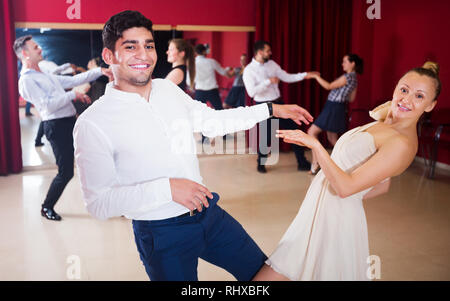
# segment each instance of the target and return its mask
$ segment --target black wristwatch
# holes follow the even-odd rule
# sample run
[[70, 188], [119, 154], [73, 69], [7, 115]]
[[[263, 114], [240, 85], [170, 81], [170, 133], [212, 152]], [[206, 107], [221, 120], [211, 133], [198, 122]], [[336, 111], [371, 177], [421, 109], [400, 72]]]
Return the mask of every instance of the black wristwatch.
[[267, 104], [269, 112], [270, 117], [273, 117], [273, 106], [271, 102], [267, 102]]

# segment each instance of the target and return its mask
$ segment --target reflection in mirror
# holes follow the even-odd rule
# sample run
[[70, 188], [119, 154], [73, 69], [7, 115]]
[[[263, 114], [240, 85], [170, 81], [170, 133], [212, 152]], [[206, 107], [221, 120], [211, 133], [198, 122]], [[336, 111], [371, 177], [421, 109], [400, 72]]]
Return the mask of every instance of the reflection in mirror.
[[[32, 34], [34, 40], [43, 50], [43, 61], [38, 65], [43, 72], [57, 73], [61, 75], [70, 76], [87, 70], [93, 67], [100, 66], [107, 67], [101, 58], [102, 46], [101, 30], [73, 30], [51, 29], [38, 29], [16, 28], [16, 38]], [[51, 146], [40, 128], [41, 120], [38, 112], [32, 105], [19, 97], [19, 112], [21, 132], [22, 155], [24, 170], [48, 168], [56, 168], [55, 160]], [[181, 33], [177, 31], [155, 31], [156, 46], [159, 59], [154, 72], [153, 77], [164, 77], [170, 71], [171, 67], [166, 58], [167, 42], [173, 37], [181, 37]], [[74, 88], [76, 91], [85, 92], [94, 100], [99, 98], [103, 93], [107, 80], [103, 77], [89, 84]], [[78, 103], [74, 103], [78, 115], [82, 113], [88, 106]], [[22, 66], [18, 61], [19, 77]], [[70, 64], [67, 68], [63, 67], [66, 62]]]
[[[88, 70], [91, 66], [91, 60], [97, 58], [97, 65], [106, 66], [101, 58], [102, 46], [101, 30], [39, 29], [16, 28], [16, 38], [27, 35], [32, 35], [37, 44], [42, 48], [44, 61], [39, 64], [42, 71], [51, 72], [57, 71], [59, 74], [68, 76]], [[153, 78], [165, 78], [172, 68], [171, 64], [167, 60], [168, 43], [173, 38], [184, 38], [194, 46], [200, 43], [209, 45], [207, 57], [214, 58], [221, 66], [233, 69], [240, 66], [240, 58], [243, 53], [248, 53], [252, 33], [244, 32], [191, 31], [183, 31], [173, 30], [169, 31], [154, 31], [158, 61], [153, 74]], [[45, 136], [39, 138], [41, 120], [38, 111], [24, 99], [19, 98], [22, 152], [24, 170], [39, 168], [56, 168], [55, 161], [51, 146]], [[220, 97], [223, 103], [233, 84], [234, 76], [228, 77], [216, 75], [220, 93]], [[75, 88], [79, 91], [93, 93], [93, 82], [89, 85]], [[79, 107], [77, 102], [76, 109], [80, 115], [86, 107]], [[68, 68], [56, 69], [67, 63], [71, 64]], [[19, 61], [18, 65], [19, 75], [22, 66]], [[247, 55], [247, 60], [251, 60], [252, 55]], [[97, 99], [100, 95], [90, 97]], [[193, 96], [193, 92], [186, 91]], [[39, 146], [41, 141], [43, 145]]]

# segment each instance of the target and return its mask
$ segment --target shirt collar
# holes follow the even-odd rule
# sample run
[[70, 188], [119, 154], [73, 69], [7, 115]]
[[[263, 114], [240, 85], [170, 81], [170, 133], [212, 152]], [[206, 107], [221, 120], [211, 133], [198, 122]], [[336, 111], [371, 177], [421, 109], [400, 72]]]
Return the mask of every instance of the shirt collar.
[[[142, 96], [137, 93], [131, 92], [127, 92], [114, 88], [113, 82], [109, 82], [106, 86], [104, 95], [106, 96], [121, 100], [125, 100], [125, 98], [128, 102], [130, 100], [142, 102], [143, 101], [148, 102]], [[153, 81], [152, 84], [153, 86]]]
[[35, 70], [30, 68], [22, 67], [20, 74], [21, 75], [26, 74], [24, 73], [35, 72], [39, 72]]
[[269, 62], [270, 60], [264, 63], [262, 63], [258, 62], [255, 58], [252, 58], [252, 63], [258, 66], [263, 66]]

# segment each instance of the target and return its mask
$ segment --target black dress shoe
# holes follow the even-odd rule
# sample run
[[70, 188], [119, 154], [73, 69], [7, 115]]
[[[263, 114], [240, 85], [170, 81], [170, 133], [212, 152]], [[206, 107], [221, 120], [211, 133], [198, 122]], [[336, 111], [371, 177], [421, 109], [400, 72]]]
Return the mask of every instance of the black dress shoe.
[[31, 113], [26, 113], [25, 116], [33, 116], [33, 114]]
[[307, 161], [303, 162], [298, 164], [298, 171], [309, 171], [311, 168], [311, 163]]
[[258, 165], [257, 167], [257, 171], [260, 173], [267, 173], [267, 171], [264, 165]]
[[62, 219], [61, 216], [56, 213], [53, 209], [47, 208], [42, 208], [41, 213], [42, 216], [50, 220], [59, 221]]
[[35, 147], [39, 147], [44, 145], [44, 143], [40, 142], [35, 142]]

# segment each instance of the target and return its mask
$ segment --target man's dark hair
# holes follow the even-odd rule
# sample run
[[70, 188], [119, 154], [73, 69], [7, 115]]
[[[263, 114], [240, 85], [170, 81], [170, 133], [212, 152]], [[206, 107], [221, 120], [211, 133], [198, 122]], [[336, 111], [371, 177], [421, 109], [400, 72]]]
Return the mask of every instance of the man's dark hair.
[[21, 52], [26, 46], [26, 42], [32, 39], [32, 36], [30, 35], [25, 35], [27, 36], [23, 36], [16, 39], [13, 45], [13, 49], [15, 53], [19, 59], [22, 59], [22, 55]]
[[204, 55], [207, 50], [206, 46], [202, 44], [197, 44], [195, 47], [195, 52], [200, 55]]
[[143, 27], [149, 30], [153, 36], [152, 22], [139, 12], [137, 11], [126, 10], [119, 13], [113, 16], [105, 23], [102, 34], [103, 46], [113, 51], [115, 50], [115, 45], [116, 41], [122, 37], [123, 32], [130, 28], [137, 27]]
[[260, 50], [264, 50], [265, 45], [271, 46], [270, 45], [270, 43], [266, 41], [260, 40], [258, 41], [256, 41], [254, 45], [254, 54], [255, 54]]

